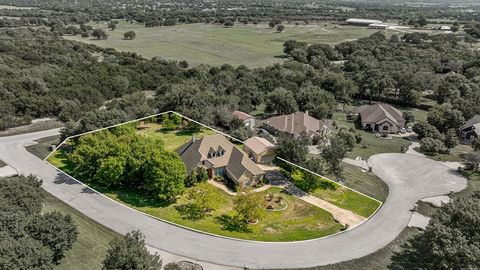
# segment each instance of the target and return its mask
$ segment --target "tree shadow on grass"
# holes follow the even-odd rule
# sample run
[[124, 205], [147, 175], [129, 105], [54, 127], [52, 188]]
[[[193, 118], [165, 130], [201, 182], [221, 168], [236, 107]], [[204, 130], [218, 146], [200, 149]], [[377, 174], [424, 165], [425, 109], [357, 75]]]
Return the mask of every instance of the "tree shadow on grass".
[[215, 222], [221, 225], [223, 230], [226, 230], [232, 232], [236, 232], [251, 233], [252, 231], [248, 226], [248, 225], [244, 220], [237, 216], [230, 216], [225, 214], [214, 218]]
[[199, 220], [205, 217], [205, 213], [198, 205], [191, 203], [185, 203], [187, 204], [178, 205], [174, 207], [180, 214], [183, 219], [193, 220], [194, 221]]
[[319, 188], [323, 190], [331, 190], [335, 191], [337, 187], [336, 186], [335, 184], [331, 182], [326, 180], [322, 180], [319, 184]]

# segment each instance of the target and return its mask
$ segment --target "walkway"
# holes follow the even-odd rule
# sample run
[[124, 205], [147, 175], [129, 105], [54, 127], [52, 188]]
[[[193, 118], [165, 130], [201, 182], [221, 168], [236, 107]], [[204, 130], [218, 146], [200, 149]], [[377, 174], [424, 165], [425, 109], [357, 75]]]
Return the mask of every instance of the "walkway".
[[[273, 181], [269, 184], [264, 185], [256, 189], [252, 190], [252, 192], [261, 192], [267, 190], [273, 186], [283, 188], [287, 192], [301, 200], [309, 204], [313, 205], [322, 209], [332, 214], [333, 218], [343, 225], [349, 227], [347, 228], [352, 228], [360, 224], [366, 220], [366, 218], [352, 212], [352, 211], [341, 208], [333, 204], [319, 198], [311, 195], [301, 190], [294, 185], [290, 182], [286, 180], [284, 176], [278, 171], [266, 171], [271, 176], [275, 174], [277, 179]], [[217, 182], [213, 180], [208, 180], [208, 184], [209, 183], [218, 188], [222, 190], [228, 194], [232, 196], [237, 196], [237, 192], [234, 192], [228, 189], [224, 184]]]
[[0, 138], [0, 159], [25, 174], [35, 174], [43, 179], [43, 186], [47, 191], [101, 224], [123, 234], [135, 229], [141, 230], [145, 235], [147, 245], [173, 254], [219, 265], [253, 268], [281, 269], [313, 267], [341, 262], [365, 256], [379, 250], [395, 239], [407, 225], [412, 215], [410, 210], [417, 201], [422, 198], [448, 194], [451, 190], [458, 191], [466, 188], [466, 180], [453, 170], [442, 164], [422, 157], [402, 154], [383, 154], [372, 156], [369, 161], [375, 173], [388, 184], [390, 193], [388, 198], [376, 215], [352, 230], [325, 238], [299, 242], [277, 243], [254, 242], [224, 238], [197, 232], [155, 219], [117, 203], [66, 176], [25, 150], [23, 146], [28, 141], [58, 134], [58, 129], [16, 136]]

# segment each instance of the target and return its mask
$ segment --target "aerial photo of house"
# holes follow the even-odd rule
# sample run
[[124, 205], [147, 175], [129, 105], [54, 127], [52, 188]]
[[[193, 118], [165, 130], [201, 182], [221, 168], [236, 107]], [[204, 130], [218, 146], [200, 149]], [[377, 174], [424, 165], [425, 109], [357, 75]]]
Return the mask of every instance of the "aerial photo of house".
[[357, 108], [353, 111], [359, 115], [362, 128], [369, 131], [381, 133], [396, 133], [400, 132], [402, 128], [405, 128], [405, 124], [406, 122], [401, 111], [388, 104], [380, 103], [372, 105], [364, 105]]
[[480, 115], [475, 115], [464, 124], [460, 129], [460, 135], [461, 139], [465, 140], [472, 141], [476, 138], [480, 137]]
[[254, 129], [256, 124], [256, 118], [244, 112], [240, 111], [234, 111], [232, 114], [232, 116], [237, 118], [241, 120], [247, 128]]
[[216, 176], [227, 177], [239, 185], [248, 187], [256, 184], [261, 181], [265, 173], [257, 164], [250, 159], [246, 153], [238, 148], [224, 136], [219, 134], [205, 136], [199, 139], [193, 138], [178, 149], [177, 152], [185, 164], [188, 173], [200, 166], [204, 166], [207, 170], [210, 178], [215, 178]]
[[312, 137], [316, 135], [325, 135], [329, 133], [329, 128], [328, 124], [324, 121], [319, 120], [303, 112], [296, 112], [291, 114], [275, 116], [270, 118], [266, 119], [262, 127], [275, 135], [283, 134], [282, 133], [291, 135], [296, 138], [303, 135], [304, 136]]

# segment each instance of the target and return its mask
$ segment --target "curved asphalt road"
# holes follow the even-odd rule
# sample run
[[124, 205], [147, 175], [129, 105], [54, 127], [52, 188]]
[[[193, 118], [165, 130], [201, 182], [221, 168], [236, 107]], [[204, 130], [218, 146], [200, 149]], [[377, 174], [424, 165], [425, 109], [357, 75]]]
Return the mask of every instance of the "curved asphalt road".
[[382, 154], [371, 157], [369, 162], [373, 167], [373, 171], [388, 184], [390, 191], [389, 197], [377, 214], [363, 224], [347, 232], [326, 238], [300, 242], [274, 243], [250, 242], [216, 237], [188, 230], [151, 218], [112, 201], [94, 192], [66, 176], [25, 150], [24, 145], [29, 141], [58, 134], [57, 129], [27, 134], [0, 138], [0, 159], [14, 167], [23, 174], [36, 174], [45, 181], [43, 185], [46, 190], [96, 221], [123, 234], [134, 229], [140, 229], [145, 235], [147, 244], [161, 250], [201, 261], [222, 265], [253, 268], [294, 268], [311, 267], [335, 263], [365, 256], [383, 247], [393, 240], [407, 225], [411, 216], [410, 209], [419, 199], [461, 190], [466, 187], [466, 180], [441, 163], [421, 157], [405, 154]]

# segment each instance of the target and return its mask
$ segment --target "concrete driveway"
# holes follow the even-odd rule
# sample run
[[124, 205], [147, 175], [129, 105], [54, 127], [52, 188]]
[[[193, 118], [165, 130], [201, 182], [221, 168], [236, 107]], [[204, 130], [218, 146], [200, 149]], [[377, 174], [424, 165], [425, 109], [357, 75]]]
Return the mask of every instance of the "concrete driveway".
[[121, 205], [99, 194], [71, 179], [25, 150], [24, 146], [28, 141], [58, 134], [58, 129], [16, 136], [0, 138], [0, 159], [11, 165], [23, 174], [36, 174], [44, 180], [43, 186], [47, 191], [96, 221], [122, 234], [138, 228], [146, 235], [146, 243], [151, 247], [181, 256], [219, 265], [254, 268], [278, 268], [283, 269], [309, 267], [336, 263], [365, 256], [383, 247], [393, 240], [407, 225], [411, 216], [410, 210], [415, 202], [421, 198], [447, 194], [452, 190], [459, 191], [466, 187], [466, 180], [441, 163], [421, 157], [404, 154], [383, 154], [372, 156], [369, 161], [374, 173], [383, 179], [389, 186], [390, 194], [387, 200], [375, 216], [361, 225], [349, 231], [321, 239], [300, 242], [278, 243], [250, 242], [213, 236], [193, 231], [151, 218], [141, 213]]

